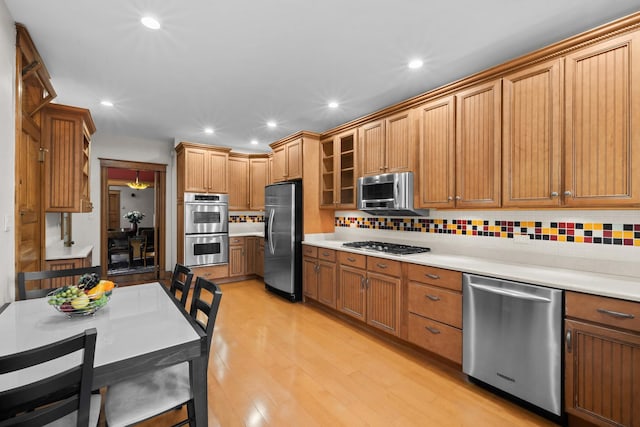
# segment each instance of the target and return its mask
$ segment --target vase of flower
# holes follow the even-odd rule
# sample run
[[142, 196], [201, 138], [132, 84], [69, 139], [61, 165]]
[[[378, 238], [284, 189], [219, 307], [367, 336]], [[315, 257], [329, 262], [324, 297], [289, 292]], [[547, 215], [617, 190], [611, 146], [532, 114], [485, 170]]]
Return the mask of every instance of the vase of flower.
[[130, 223], [130, 233], [135, 235], [136, 234], [137, 234], [138, 227], [138, 223], [145, 217], [144, 213], [134, 210], [135, 211], [130, 211], [126, 213], [123, 217], [127, 219]]

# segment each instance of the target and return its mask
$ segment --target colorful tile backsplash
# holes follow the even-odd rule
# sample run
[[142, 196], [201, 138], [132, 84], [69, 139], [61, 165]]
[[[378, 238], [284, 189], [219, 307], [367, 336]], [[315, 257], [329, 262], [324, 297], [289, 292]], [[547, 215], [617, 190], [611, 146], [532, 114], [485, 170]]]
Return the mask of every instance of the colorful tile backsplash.
[[640, 224], [591, 223], [569, 222], [514, 221], [470, 219], [395, 218], [391, 217], [337, 217], [335, 219], [335, 227], [349, 227], [370, 229], [463, 235], [508, 238], [513, 238], [517, 235], [524, 235], [533, 240], [632, 246], [640, 247]]
[[255, 223], [264, 222], [264, 215], [229, 215], [229, 222], [232, 223]]

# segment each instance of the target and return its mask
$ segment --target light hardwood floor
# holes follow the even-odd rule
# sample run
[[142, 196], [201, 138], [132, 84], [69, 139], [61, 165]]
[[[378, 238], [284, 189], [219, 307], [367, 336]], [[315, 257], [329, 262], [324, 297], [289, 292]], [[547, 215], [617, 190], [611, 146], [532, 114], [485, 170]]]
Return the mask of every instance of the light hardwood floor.
[[[223, 296], [215, 328], [209, 367], [209, 426], [493, 426], [554, 426], [556, 425], [468, 382], [460, 372], [410, 348], [397, 345], [370, 334], [315, 307], [303, 303], [292, 304], [265, 291], [261, 281], [253, 280], [221, 285]], [[167, 415], [145, 422], [145, 426], [169, 425], [185, 415], [181, 411], [173, 411]]]

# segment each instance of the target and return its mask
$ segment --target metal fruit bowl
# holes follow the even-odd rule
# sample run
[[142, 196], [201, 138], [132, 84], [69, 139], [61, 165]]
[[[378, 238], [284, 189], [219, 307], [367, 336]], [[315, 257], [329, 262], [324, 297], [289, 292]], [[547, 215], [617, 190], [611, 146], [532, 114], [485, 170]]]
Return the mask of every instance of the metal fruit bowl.
[[53, 308], [69, 317], [80, 317], [92, 315], [107, 304], [114, 288], [104, 291], [96, 286], [97, 290], [90, 289], [86, 291], [83, 287], [75, 286], [65, 286], [60, 288], [55, 289], [47, 294], [47, 301]]

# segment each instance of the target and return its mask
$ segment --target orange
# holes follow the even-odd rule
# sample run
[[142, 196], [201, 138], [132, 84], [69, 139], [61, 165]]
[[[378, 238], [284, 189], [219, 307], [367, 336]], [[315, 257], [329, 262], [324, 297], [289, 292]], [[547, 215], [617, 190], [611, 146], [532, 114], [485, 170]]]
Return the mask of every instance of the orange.
[[115, 285], [112, 281], [111, 281], [106, 280], [102, 281], [104, 292], [108, 292], [112, 290], [113, 289]]

